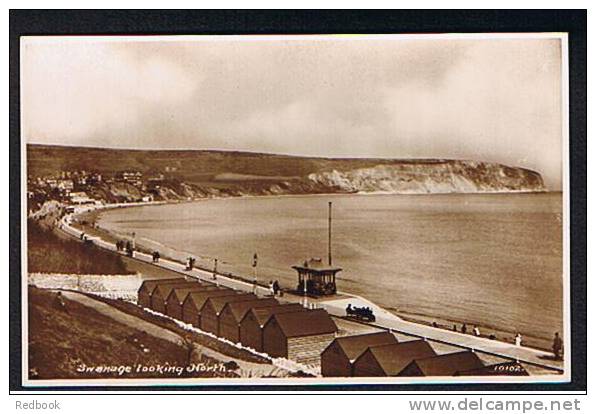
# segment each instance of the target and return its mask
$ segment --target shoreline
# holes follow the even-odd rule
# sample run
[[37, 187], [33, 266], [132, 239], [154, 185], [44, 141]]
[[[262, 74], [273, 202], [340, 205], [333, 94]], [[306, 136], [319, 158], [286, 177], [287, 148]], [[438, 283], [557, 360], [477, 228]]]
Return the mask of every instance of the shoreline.
[[[156, 205], [176, 204], [212, 200], [219, 200], [245, 198], [267, 198], [274, 199], [285, 197], [336, 196], [352, 196], [361, 194], [340, 194], [334, 193], [330, 194], [269, 195], [209, 198], [193, 200], [180, 200], [169, 202], [134, 203], [128, 203], [121, 205], [100, 206], [72, 215], [76, 217], [83, 218], [87, 213], [92, 215], [89, 221], [96, 226], [94, 229], [116, 240], [122, 235], [97, 225], [103, 212], [119, 208], [142, 207]], [[436, 323], [439, 328], [451, 331], [453, 323], [457, 325], [459, 331], [463, 322], [454, 320], [444, 315], [429, 315], [412, 312], [401, 312], [391, 306], [381, 306], [384, 310], [404, 319], [421, 325], [432, 326]], [[170, 251], [177, 253], [179, 255], [162, 254], [162, 258], [184, 264], [184, 260], [179, 258], [185, 255], [189, 255], [204, 260], [210, 260], [209, 256], [203, 256], [197, 253], [189, 253], [150, 239], [139, 237], [148, 241], [150, 245], [158, 245]], [[494, 334], [499, 341], [506, 343], [514, 343], [515, 332], [511, 332], [495, 326], [488, 326], [477, 323], [483, 337], [489, 337], [488, 333]], [[541, 337], [535, 337], [528, 335], [524, 335], [525, 343], [532, 348], [549, 351], [548, 346], [551, 338]], [[252, 283], [250, 276], [220, 271], [216, 274], [232, 278], [243, 282]], [[142, 242], [136, 241], [137, 249], [150, 254], [153, 249]], [[213, 272], [213, 269], [200, 264], [195, 267], [206, 272]], [[468, 327], [468, 332], [470, 335], [474, 324], [470, 321], [464, 321]], [[346, 292], [347, 294], [358, 295], [358, 293]], [[365, 195], [382, 195], [378, 194], [368, 193]], [[257, 285], [267, 288], [263, 283]], [[397, 195], [395, 194], [381, 194], [385, 195]], [[425, 195], [436, 195], [434, 194], [421, 194]], [[130, 234], [124, 237], [130, 238]]]

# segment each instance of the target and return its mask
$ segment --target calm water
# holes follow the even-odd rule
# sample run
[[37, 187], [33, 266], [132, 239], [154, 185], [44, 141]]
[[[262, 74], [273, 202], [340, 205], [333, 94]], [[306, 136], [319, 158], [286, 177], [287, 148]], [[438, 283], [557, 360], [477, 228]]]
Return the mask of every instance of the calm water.
[[238, 198], [113, 210], [102, 214], [100, 226], [121, 233], [136, 232], [140, 243], [158, 245], [162, 252], [169, 246], [186, 254], [202, 256], [201, 264], [210, 264], [215, 256], [221, 261], [219, 268], [252, 277], [252, 255], [259, 252], [258, 276], [262, 282], [277, 278], [284, 287], [295, 287], [296, 277], [290, 266], [310, 257], [327, 258], [327, 201], [334, 201], [333, 249], [334, 264], [345, 269], [339, 274], [338, 289], [363, 295], [382, 305], [402, 312], [480, 325], [484, 329], [496, 329], [511, 332], [518, 330], [528, 337], [550, 339], [555, 331], [562, 331], [562, 201], [560, 193], [545, 194], [437, 195], [362, 195]]

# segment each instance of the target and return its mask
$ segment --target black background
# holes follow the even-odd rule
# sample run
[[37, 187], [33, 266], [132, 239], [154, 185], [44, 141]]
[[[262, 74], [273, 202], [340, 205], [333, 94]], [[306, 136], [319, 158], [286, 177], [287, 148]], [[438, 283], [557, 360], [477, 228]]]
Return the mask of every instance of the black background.
[[[113, 391], [139, 390], [150, 391], [166, 390], [171, 391], [241, 391], [252, 390], [256, 393], [275, 390], [312, 392], [319, 391], [465, 391], [481, 393], [488, 390], [526, 392], [538, 391], [561, 392], [586, 390], [586, 165], [586, 104], [586, 56], [586, 10], [462, 10], [288, 11], [269, 11], [133, 10], [10, 10], [10, 186], [10, 299], [9, 318], [10, 350], [9, 391], [53, 390], [57, 392], [74, 390]], [[212, 34], [327, 34], [458, 33], [487, 32], [564, 32], [569, 33], [570, 171], [571, 276], [572, 356], [572, 382], [564, 384], [459, 384], [389, 385], [245, 386], [109, 387], [23, 387], [21, 383], [21, 297], [20, 148], [19, 37], [26, 35], [91, 35]]]

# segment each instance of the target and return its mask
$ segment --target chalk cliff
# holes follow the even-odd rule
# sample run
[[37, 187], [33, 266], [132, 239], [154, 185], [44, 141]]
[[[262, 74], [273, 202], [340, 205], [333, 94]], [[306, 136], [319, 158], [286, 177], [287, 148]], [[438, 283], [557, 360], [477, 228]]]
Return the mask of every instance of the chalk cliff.
[[344, 192], [378, 192], [416, 194], [423, 193], [466, 193], [489, 192], [534, 191], [544, 191], [544, 185], [540, 174], [526, 169], [511, 167], [499, 164], [470, 161], [448, 160], [444, 161], [424, 163], [398, 163], [394, 165], [380, 165], [370, 168], [360, 168], [342, 172], [335, 170], [329, 172], [313, 173], [308, 175], [308, 179], [320, 185], [331, 188], [336, 188]]

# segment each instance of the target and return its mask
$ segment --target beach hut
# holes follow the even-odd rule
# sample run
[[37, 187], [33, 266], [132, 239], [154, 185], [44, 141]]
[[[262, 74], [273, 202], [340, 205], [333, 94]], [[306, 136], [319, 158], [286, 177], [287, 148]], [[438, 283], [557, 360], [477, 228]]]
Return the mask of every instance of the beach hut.
[[187, 295], [191, 292], [205, 291], [218, 289], [213, 285], [209, 285], [201, 283], [197, 283], [198, 286], [186, 286], [174, 288], [171, 292], [166, 299], [166, 304], [165, 309], [167, 315], [182, 321], [182, 305]]
[[199, 285], [197, 281], [181, 281], [175, 282], [162, 284], [158, 284], [154, 290], [151, 296], [151, 309], [157, 312], [164, 314], [166, 313], [166, 300], [169, 295], [174, 288], [190, 286], [190, 287]]
[[235, 293], [231, 295], [212, 297], [206, 300], [200, 312], [201, 313], [200, 326], [201, 330], [212, 333], [217, 336], [219, 336], [219, 316], [226, 304], [234, 302], [253, 301], [259, 298], [252, 293]]
[[211, 290], [189, 293], [183, 303], [182, 308], [182, 320], [198, 328], [200, 327], [200, 323], [201, 309], [205, 303], [210, 297], [219, 296], [228, 296], [235, 293], [235, 291], [224, 287]]
[[358, 335], [335, 338], [333, 342], [321, 353], [321, 374], [325, 377], [350, 377], [354, 374], [352, 373], [353, 365], [357, 358], [370, 347], [382, 345], [397, 344], [398, 340], [392, 333], [385, 331], [380, 332], [369, 333]]
[[485, 366], [475, 353], [470, 351], [462, 351], [460, 352], [413, 360], [400, 372], [398, 376], [408, 377], [427, 376], [454, 376], [456, 373], [474, 370], [483, 368]]
[[244, 346], [249, 347], [259, 352], [263, 352], [263, 328], [266, 323], [273, 314], [306, 311], [304, 307], [296, 303], [292, 303], [290, 304], [282, 304], [273, 306], [253, 308], [248, 311], [240, 323], [240, 341]]
[[334, 340], [337, 327], [327, 312], [321, 309], [287, 313], [281, 313], [273, 314], [266, 323], [263, 329], [263, 351], [273, 357], [284, 357], [301, 363], [312, 364], [320, 362], [320, 353]]
[[359, 356], [353, 363], [353, 376], [358, 377], [372, 377], [395, 376], [399, 374], [409, 363], [418, 358], [425, 358], [437, 355], [430, 345], [425, 340], [415, 340], [411, 341], [370, 347]]
[[170, 283], [178, 281], [186, 281], [182, 276], [178, 278], [160, 279], [150, 279], [144, 280], [138, 290], [137, 304], [142, 307], [148, 308], [151, 307], [151, 296], [157, 284], [164, 283]]
[[529, 376], [529, 374], [523, 366], [518, 362], [512, 361], [508, 361], [510, 362], [499, 363], [478, 368], [469, 370], [459, 371], [454, 374], [456, 376]]
[[263, 298], [252, 300], [226, 303], [219, 315], [219, 336], [227, 339], [235, 343], [240, 342], [240, 323], [246, 314], [250, 309], [262, 307], [270, 307], [278, 304], [277, 300], [273, 298]]

